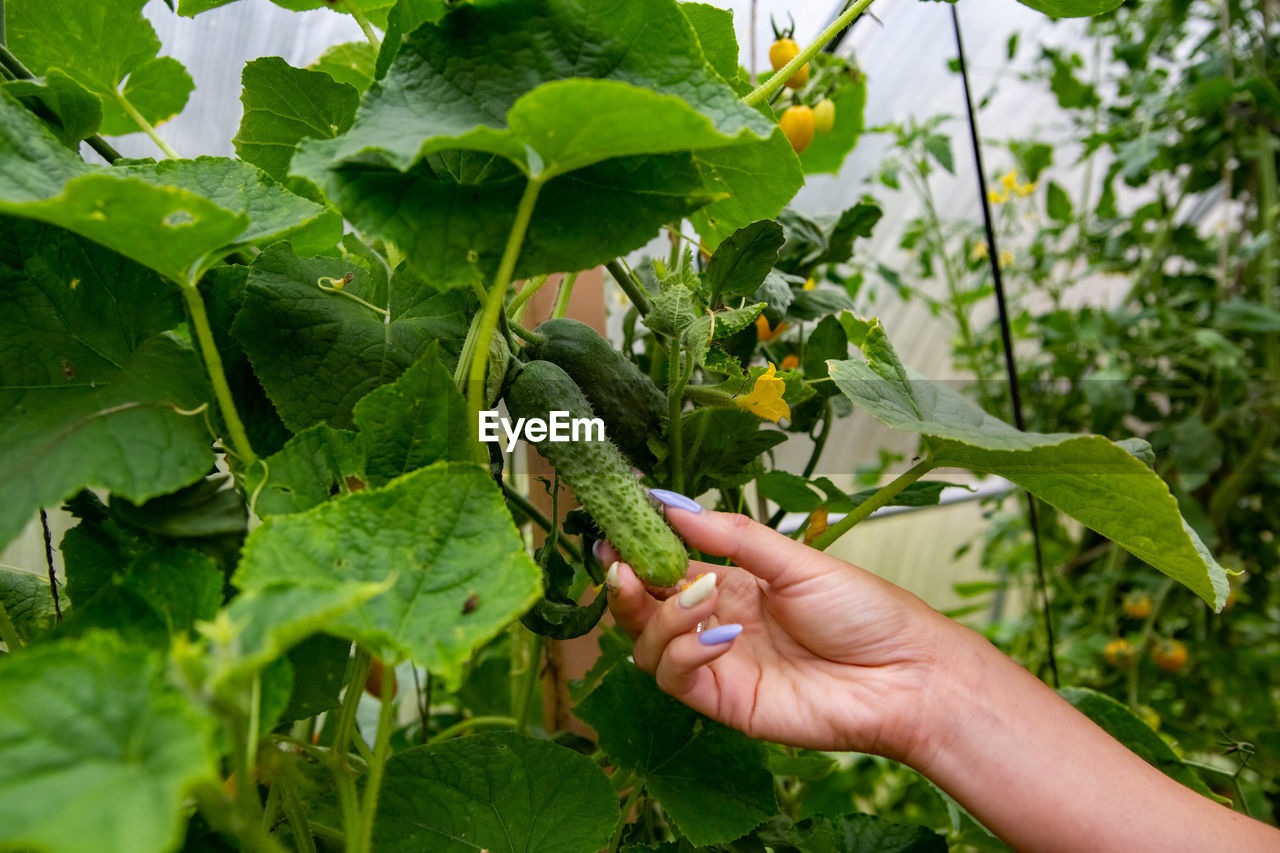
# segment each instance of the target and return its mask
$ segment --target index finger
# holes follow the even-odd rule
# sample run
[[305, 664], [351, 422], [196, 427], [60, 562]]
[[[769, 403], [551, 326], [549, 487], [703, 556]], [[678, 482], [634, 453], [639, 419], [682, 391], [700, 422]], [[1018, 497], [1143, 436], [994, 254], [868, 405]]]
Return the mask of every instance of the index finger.
[[804, 581], [843, 564], [817, 550], [789, 538], [745, 515], [705, 510], [696, 512], [668, 506], [666, 513], [668, 520], [686, 542], [704, 553], [728, 558], [736, 565], [778, 588]]

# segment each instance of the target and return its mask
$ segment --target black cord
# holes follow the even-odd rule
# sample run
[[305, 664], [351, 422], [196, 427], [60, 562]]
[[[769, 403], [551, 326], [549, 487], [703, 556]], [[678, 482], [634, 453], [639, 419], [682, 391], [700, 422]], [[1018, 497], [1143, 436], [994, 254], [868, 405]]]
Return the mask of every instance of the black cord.
[[[950, 7], [958, 56], [958, 64], [963, 84], [969, 128], [977, 176], [980, 203], [982, 207], [988, 254], [993, 279], [1015, 426], [1020, 432], [1026, 430], [1014, 353], [1007, 301], [1001, 273], [979, 135], [958, 14], [954, 3]], [[1035, 565], [1042, 602], [1042, 611], [1047, 643], [1047, 659], [1055, 689], [1059, 686], [1059, 674], [1056, 660], [1054, 627], [1048, 592], [1036, 502], [1034, 496], [1026, 492], [1029, 525], [1033, 536]]]

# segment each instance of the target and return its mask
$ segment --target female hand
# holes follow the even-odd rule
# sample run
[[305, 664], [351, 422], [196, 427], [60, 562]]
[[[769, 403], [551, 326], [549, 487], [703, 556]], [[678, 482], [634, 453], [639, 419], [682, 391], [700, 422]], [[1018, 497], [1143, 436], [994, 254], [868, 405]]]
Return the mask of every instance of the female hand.
[[[794, 541], [742, 515], [705, 511], [681, 495], [654, 489], [653, 494], [666, 505], [669, 521], [688, 543], [706, 554], [729, 557], [733, 567], [690, 561], [689, 578], [704, 577], [663, 601], [652, 595], [626, 564], [611, 566], [608, 579], [611, 610], [617, 623], [635, 639], [634, 659], [638, 667], [655, 674], [661, 688], [697, 710], [755, 737], [816, 749], [872, 752], [902, 759], [918, 748], [932, 682], [948, 669], [941, 661], [959, 628], [911, 594], [863, 570]], [[605, 544], [600, 555], [607, 565], [617, 559], [616, 551]]]

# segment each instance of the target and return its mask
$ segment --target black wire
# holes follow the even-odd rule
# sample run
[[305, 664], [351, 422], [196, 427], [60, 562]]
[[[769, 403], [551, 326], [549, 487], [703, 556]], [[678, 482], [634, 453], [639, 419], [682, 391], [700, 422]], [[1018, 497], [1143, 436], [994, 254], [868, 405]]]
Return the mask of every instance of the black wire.
[[[977, 176], [980, 203], [982, 207], [988, 253], [993, 279], [1015, 426], [1020, 431], [1026, 430], [1014, 353], [1006, 295], [1001, 272], [979, 135], [958, 14], [954, 3], [950, 7], [958, 56], [958, 64], [963, 84], [969, 128]], [[1045, 570], [1037, 507], [1034, 496], [1026, 492], [1028, 519], [1033, 538], [1036, 573], [1042, 601], [1042, 611], [1047, 643], [1047, 659], [1055, 689], [1059, 686], [1059, 675], [1056, 658], [1054, 628]]]

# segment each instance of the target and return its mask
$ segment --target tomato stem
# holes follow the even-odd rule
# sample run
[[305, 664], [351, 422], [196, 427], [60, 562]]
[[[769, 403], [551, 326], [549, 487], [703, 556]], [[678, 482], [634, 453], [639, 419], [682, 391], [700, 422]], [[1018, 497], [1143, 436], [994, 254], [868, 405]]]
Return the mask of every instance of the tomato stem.
[[837, 523], [831, 526], [814, 540], [813, 547], [823, 551], [843, 535], [878, 509], [888, 504], [890, 500], [934, 467], [932, 455], [927, 453], [923, 459], [903, 474], [856, 507]]
[[757, 87], [742, 99], [745, 104], [753, 106], [769, 98], [784, 86], [803, 66], [840, 32], [844, 29], [875, 0], [857, 0], [829, 26], [820, 33], [818, 37], [764, 83]]
[[485, 379], [489, 358], [489, 345], [503, 308], [504, 302], [542, 184], [540, 179], [530, 178], [522, 195], [495, 278], [485, 300], [473, 345], [466, 392], [468, 402], [469, 422], [468, 426], [482, 463], [487, 463], [487, 456], [479, 442], [479, 414], [485, 403]]

